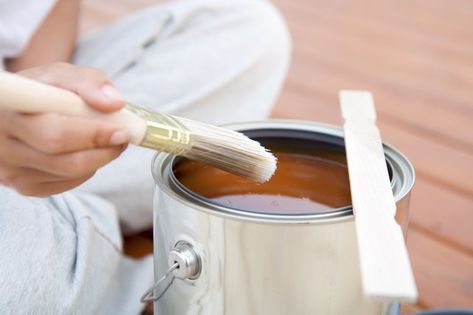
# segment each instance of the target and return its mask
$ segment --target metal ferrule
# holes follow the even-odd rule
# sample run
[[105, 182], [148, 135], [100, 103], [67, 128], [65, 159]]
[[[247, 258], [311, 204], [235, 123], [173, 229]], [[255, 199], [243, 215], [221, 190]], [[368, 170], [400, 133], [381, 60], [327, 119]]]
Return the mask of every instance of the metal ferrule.
[[138, 107], [127, 102], [126, 109], [144, 119], [146, 123], [147, 128], [145, 136], [140, 144], [142, 146], [170, 153], [176, 155], [183, 155], [191, 149], [192, 145], [192, 139], [191, 132], [180, 122], [172, 116], [149, 110]]

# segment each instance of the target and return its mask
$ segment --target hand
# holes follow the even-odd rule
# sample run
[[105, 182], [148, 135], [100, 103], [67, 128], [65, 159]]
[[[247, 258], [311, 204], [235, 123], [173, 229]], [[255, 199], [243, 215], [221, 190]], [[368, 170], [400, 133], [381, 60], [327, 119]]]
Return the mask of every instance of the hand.
[[[91, 177], [96, 170], [119, 156], [128, 143], [129, 135], [118, 125], [104, 121], [61, 115], [52, 113], [40, 114], [25, 114], [13, 112], [0, 111], [0, 181], [7, 185], [11, 186], [24, 195], [43, 196], [64, 192], [79, 185]], [[80, 67], [64, 63], [57, 63], [21, 71], [18, 74], [52, 85], [73, 91], [83, 98], [86, 103], [95, 109], [105, 112], [112, 112], [120, 109], [124, 106], [124, 102], [105, 74], [96, 69]]]

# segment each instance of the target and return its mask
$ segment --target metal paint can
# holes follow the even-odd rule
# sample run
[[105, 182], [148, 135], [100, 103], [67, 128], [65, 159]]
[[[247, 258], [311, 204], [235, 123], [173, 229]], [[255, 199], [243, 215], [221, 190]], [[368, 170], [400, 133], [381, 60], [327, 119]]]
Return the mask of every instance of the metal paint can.
[[[183, 189], [173, 175], [172, 166], [176, 158], [168, 154], [158, 153], [152, 162], [152, 171], [156, 184], [154, 203], [154, 250], [156, 286], [148, 292], [147, 300], [159, 300], [154, 304], [157, 314], [172, 315], [238, 315], [335, 314], [357, 314], [364, 315], [392, 314], [393, 305], [388, 305], [363, 299], [361, 289], [353, 212], [349, 206], [322, 213], [297, 215], [248, 212], [215, 204]], [[229, 125], [229, 127], [256, 138], [275, 137], [287, 140], [304, 138], [343, 150], [343, 131], [338, 127], [306, 121], [270, 120]], [[384, 148], [397, 207], [396, 219], [406, 233], [407, 228], [409, 196], [414, 183], [415, 174], [412, 165], [402, 154], [391, 146], [385, 144]]]

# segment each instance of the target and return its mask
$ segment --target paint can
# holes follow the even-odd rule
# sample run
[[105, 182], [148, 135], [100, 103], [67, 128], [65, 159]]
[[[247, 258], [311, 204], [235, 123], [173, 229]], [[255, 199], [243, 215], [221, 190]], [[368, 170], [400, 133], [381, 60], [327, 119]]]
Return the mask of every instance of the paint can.
[[[340, 314], [381, 315], [392, 314], [394, 306], [366, 300], [362, 297], [354, 219], [350, 204], [312, 213], [300, 211], [291, 212], [253, 211], [219, 203], [193, 191], [181, 183], [175, 172], [180, 160], [168, 154], [158, 153], [152, 162], [152, 171], [156, 184], [154, 203], [154, 255], [156, 284], [144, 295], [144, 300], [154, 300], [157, 314], [176, 315], [216, 315], [267, 314], [276, 315], [299, 314]], [[288, 150], [323, 148], [324, 152], [344, 152], [343, 133], [342, 128], [313, 122], [278, 120], [263, 121], [228, 125], [233, 129], [241, 131], [265, 144], [277, 142]], [[414, 183], [415, 174], [412, 165], [402, 154], [391, 146], [383, 145], [397, 207], [396, 219], [405, 233], [407, 228], [409, 196]]]

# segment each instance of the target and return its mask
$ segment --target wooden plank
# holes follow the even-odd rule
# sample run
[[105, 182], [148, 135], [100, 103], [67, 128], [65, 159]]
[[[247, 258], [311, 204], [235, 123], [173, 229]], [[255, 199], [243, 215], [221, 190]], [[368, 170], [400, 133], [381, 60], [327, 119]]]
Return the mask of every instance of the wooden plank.
[[408, 231], [408, 247], [420, 295], [419, 303], [428, 308], [454, 307], [461, 308], [473, 308], [473, 256], [457, 250], [438, 242], [413, 228]]
[[[338, 18], [338, 22], [346, 21], [352, 25], [363, 25], [381, 32], [388, 37], [398, 34], [402, 37], [414, 36], [420, 44], [440, 44], [456, 51], [463, 51], [472, 52], [472, 47], [467, 45], [471, 36], [471, 2], [466, 5], [456, 7], [452, 10], [446, 10], [444, 6], [436, 6], [431, 3], [416, 6], [415, 1], [404, 2], [400, 1], [391, 2], [385, 1], [371, 1], [368, 6], [365, 2], [336, 2], [318, 1], [314, 6], [314, 1], [308, 0], [293, 1], [289, 0], [277, 0], [275, 1], [285, 12], [298, 11], [304, 11], [315, 17], [322, 15]], [[455, 19], [455, 23], [450, 23], [451, 19]]]
[[[343, 36], [339, 36], [331, 31], [325, 32], [321, 29], [309, 29], [301, 22], [293, 25], [303, 28], [299, 32], [307, 39], [295, 47], [296, 51], [308, 55], [314, 60], [336, 65], [345, 70], [401, 90], [412, 91], [426, 98], [434, 100], [447, 101], [455, 108], [470, 112], [472, 111], [471, 100], [472, 93], [470, 88], [473, 77], [470, 72], [473, 68], [471, 64], [465, 63], [458, 66], [456, 71], [452, 72], [449, 68], [449, 62], [445, 62], [443, 67], [436, 67], [425, 62], [427, 56], [422, 63], [411, 57], [410, 53], [390, 52], [393, 47], [390, 43], [363, 44], [358, 40], [354, 42]], [[432, 60], [438, 63], [442, 60]], [[421, 58], [425, 55], [417, 55]], [[454, 71], [456, 67], [451, 66]], [[319, 45], [312, 44], [319, 43]]]
[[473, 152], [473, 137], [470, 136], [471, 132], [470, 122], [473, 112], [470, 113], [462, 108], [448, 107], [448, 100], [444, 103], [418, 94], [415, 90], [410, 89], [406, 90], [397, 88], [352, 72], [339, 67], [335, 64], [322, 61], [311, 55], [300, 54], [296, 51], [295, 55], [297, 59], [292, 68], [289, 78], [288, 86], [294, 86], [315, 92], [335, 95], [340, 88], [347, 87], [361, 89], [370, 89], [376, 97], [380, 115], [385, 118], [398, 121], [414, 128], [419, 132], [423, 132], [439, 141], [457, 146], [469, 152]]
[[[473, 156], [461, 150], [437, 143], [434, 139], [430, 139], [410, 130], [406, 130], [405, 126], [391, 122], [380, 115], [379, 124], [384, 141], [392, 144], [408, 156], [416, 168], [417, 173], [435, 181], [451, 187], [465, 194], [473, 194]], [[286, 89], [282, 96], [281, 101], [275, 109], [275, 115], [283, 116], [288, 118], [314, 120], [341, 125], [340, 113], [336, 105], [336, 94], [315, 93], [305, 89]], [[374, 94], [375, 102], [379, 103]]]
[[[464, 44], [471, 36], [471, 15], [462, 13], [468, 13], [468, 9], [472, 5], [465, 5], [462, 9], [456, 8], [452, 8], [448, 9], [444, 6], [437, 6], [438, 2], [434, 2], [428, 6], [420, 1], [414, 1], [410, 2], [404, 1], [397, 1], [393, 2], [385, 1], [381, 1], [379, 6], [355, 6], [355, 10], [352, 11], [352, 15], [360, 18], [370, 16], [376, 22], [383, 22], [395, 26], [406, 31], [414, 32], [430, 36], [434, 36], [446, 38], [451, 38], [451, 41], [457, 43], [461, 40]], [[455, 19], [455, 23], [451, 23], [449, 19]], [[375, 10], [370, 11], [370, 8], [375, 8]]]
[[473, 198], [454, 192], [424, 178], [420, 175], [416, 181], [411, 197], [410, 212], [410, 220], [412, 225], [424, 230], [427, 230], [441, 239], [473, 255], [473, 239], [472, 235], [473, 219]]
[[[452, 58], [451, 54], [440, 59], [436, 56], [429, 58], [436, 53], [435, 49], [415, 51], [418, 44], [405, 43], [408, 36], [397, 38], [379, 31], [377, 27], [364, 27], [356, 33], [352, 31], [361, 28], [355, 23], [339, 28], [343, 21], [320, 20], [319, 14], [325, 10], [313, 10], [309, 9], [300, 12], [295, 9], [285, 11], [295, 37], [295, 67], [299, 64], [314, 78], [307, 81], [308, 76], [304, 75], [294, 76], [307, 84], [318, 85], [320, 89], [336, 86], [352, 86], [353, 82], [359, 86], [372, 90], [391, 102], [382, 102], [386, 108], [384, 112], [394, 117], [406, 120], [411, 124], [417, 123], [427, 131], [457, 139], [469, 146], [469, 151], [473, 142], [470, 125], [467, 121], [472, 113], [470, 100], [473, 94], [470, 88], [473, 81], [473, 71], [464, 71], [465, 67], [473, 68], [471, 55], [468, 61], [453, 66], [451, 61], [459, 58]], [[455, 103], [452, 99], [460, 92], [465, 93], [464, 102], [456, 111]], [[417, 119], [427, 112], [431, 113], [430, 117], [436, 118], [435, 122]], [[340, 77], [350, 85], [334, 84]], [[424, 94], [419, 94], [419, 84], [425, 84]], [[366, 74], [366, 68], [372, 68], [375, 77], [370, 73]], [[450, 86], [451, 94], [445, 93], [445, 86]], [[439, 92], [434, 95], [430, 94], [436, 87]], [[404, 110], [403, 104], [415, 110]], [[353, 66], [359, 66], [359, 71], [354, 71]], [[395, 76], [386, 82], [386, 77], [393, 76]], [[301, 60], [310, 61], [301, 64]], [[438, 124], [444, 128], [435, 128]], [[393, 95], [398, 95], [393, 100]], [[291, 16], [291, 11], [295, 11]]]
[[[295, 65], [312, 72], [311, 80], [307, 80], [308, 76], [295, 76], [308, 83], [317, 82], [321, 89], [330, 84], [334, 72], [341, 73], [342, 79], [349, 79], [371, 90], [373, 86], [388, 92], [386, 99], [393, 95], [398, 95], [387, 106], [385, 111], [398, 118], [406, 119], [411, 124], [416, 122], [429, 132], [437, 129], [436, 133], [445, 134], [468, 144], [470, 151], [473, 143], [468, 123], [463, 123], [473, 112], [471, 104], [472, 93], [470, 88], [473, 83], [473, 52], [466, 61], [451, 65], [459, 58], [452, 58], [452, 54], [439, 57], [436, 50], [427, 50], [413, 39], [409, 41], [410, 35], [394, 37], [379, 31], [377, 27], [366, 27], [356, 33], [352, 31], [359, 29], [356, 23], [347, 27], [340, 27], [344, 20], [342, 14], [335, 14], [341, 21], [321, 20], [320, 15], [326, 11], [308, 7], [303, 10], [290, 9], [285, 11], [285, 15], [289, 17], [289, 22], [295, 36]], [[436, 117], [438, 121], [431, 124], [417, 118], [434, 111], [430, 117]], [[403, 109], [402, 105], [415, 109], [412, 113]], [[319, 68], [330, 65], [330, 71], [324, 71]], [[304, 58], [312, 62], [300, 63]], [[441, 124], [444, 128], [435, 128], [436, 124]], [[326, 78], [317, 75], [322, 72]], [[289, 8], [297, 5], [292, 2]], [[374, 39], [372, 33], [377, 35]], [[449, 49], [449, 45], [443, 45]], [[377, 95], [382, 93], [375, 91]]]
[[[322, 34], [335, 34], [333, 40], [345, 40], [363, 47], [374, 47], [376, 51], [381, 49], [385, 46], [389, 46], [390, 50], [385, 50], [381, 53], [389, 56], [394, 53], [410, 57], [405, 61], [415, 60], [419, 61], [419, 66], [431, 64], [434, 69], [443, 69], [449, 72], [448, 65], [455, 69], [463, 64], [471, 65], [470, 57], [473, 52], [472, 48], [467, 41], [461, 41], [456, 38], [452, 48], [451, 37], [441, 37], [431, 33], [426, 36], [419, 36], [411, 30], [407, 32], [403, 31], [396, 25], [391, 25], [384, 23], [375, 25], [376, 21], [370, 18], [353, 20], [352, 16], [346, 13], [332, 13], [322, 10], [293, 9], [296, 3], [292, 2], [281, 7], [289, 7], [284, 13], [295, 36], [304, 37], [295, 29], [303, 25], [308, 29], [315, 31], [320, 30]], [[460, 75], [470, 75], [467, 73], [460, 73]], [[316, 47], [318, 42], [312, 42]], [[310, 23], [302, 23], [310, 20]], [[435, 41], [431, 42], [434, 37]]]
[[413, 163], [418, 173], [426, 177], [444, 185], [452, 188], [467, 195], [473, 194], [473, 160], [472, 155], [439, 143], [434, 139], [426, 138], [421, 135], [406, 129], [401, 125], [392, 124], [380, 118], [380, 127], [387, 143], [391, 143], [405, 153]]
[[[415, 117], [429, 111], [443, 112], [447, 115], [460, 120], [465, 119], [465, 114], [473, 115], [471, 84], [473, 84], [473, 62], [464, 62], [455, 67], [451, 65], [450, 59], [429, 58], [429, 54], [415, 54], [411, 52], [411, 47], [397, 47], [395, 40], [385, 36], [384, 43], [377, 41], [371, 41], [363, 35], [351, 38], [344, 33], [338, 33], [330, 27], [324, 31], [305, 20], [299, 19], [290, 22], [295, 34], [295, 60], [294, 67], [307, 68], [305, 72], [311, 72], [313, 80], [307, 80], [307, 76], [299, 76], [299, 79], [305, 79], [306, 84], [315, 83], [329, 85], [329, 82], [344, 80], [356, 82], [360, 85], [382, 89], [388, 96], [395, 95], [398, 102], [389, 107], [389, 113], [405, 119], [412, 123]], [[473, 138], [468, 136], [467, 124], [458, 123], [454, 124], [456, 120], [447, 118], [440, 122], [445, 128], [438, 128], [438, 132], [445, 133], [451, 137], [461, 139], [472, 146]], [[415, 112], [409, 116], [409, 111], [401, 110], [401, 105], [413, 107]], [[432, 130], [433, 126], [423, 123], [421, 119], [416, 119], [423, 127]], [[440, 119], [443, 115], [432, 115]], [[327, 78], [320, 78], [323, 74]], [[470, 59], [473, 60], [473, 53]], [[429, 63], [425, 61], [431, 59]]]

